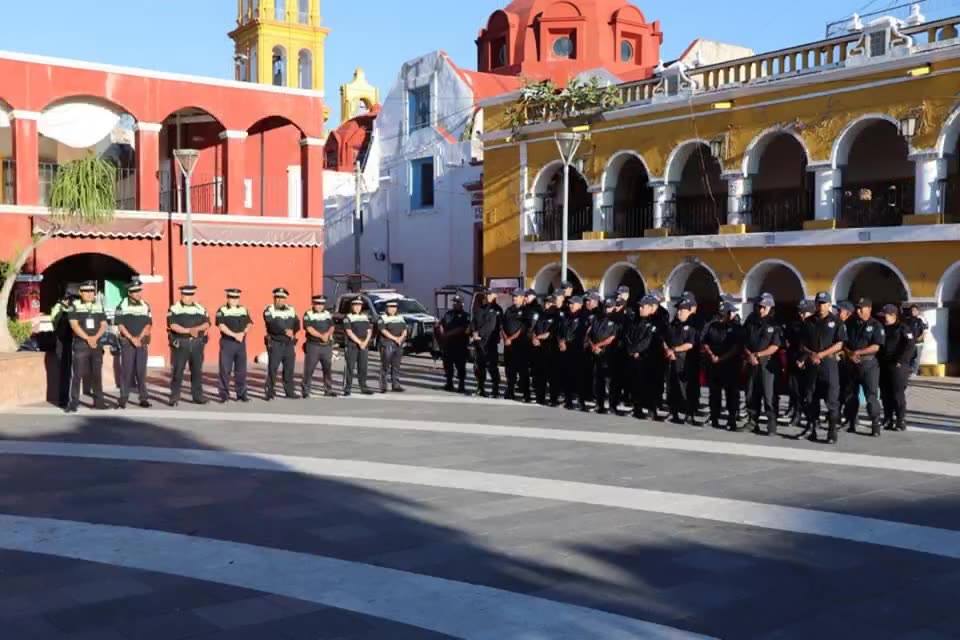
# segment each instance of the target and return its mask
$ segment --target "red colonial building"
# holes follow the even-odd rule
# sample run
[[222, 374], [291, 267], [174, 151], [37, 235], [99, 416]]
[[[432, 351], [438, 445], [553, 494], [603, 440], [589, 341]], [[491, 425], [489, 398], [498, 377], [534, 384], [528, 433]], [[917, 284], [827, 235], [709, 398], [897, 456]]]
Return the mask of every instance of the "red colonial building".
[[[205, 78], [30, 55], [0, 52], [0, 259], [10, 259], [34, 234], [47, 229], [49, 187], [59, 165], [93, 151], [117, 166], [117, 215], [111, 224], [96, 228], [71, 228], [40, 246], [21, 276], [14, 306], [24, 315], [48, 310], [67, 285], [86, 279], [97, 279], [108, 309], [120, 299], [123, 284], [136, 274], [144, 281], [146, 298], [153, 305], [158, 336], [165, 330], [164, 313], [186, 279], [185, 212], [191, 211], [193, 226], [194, 279], [200, 288], [199, 299], [212, 311], [222, 302], [224, 287], [240, 287], [255, 317], [270, 300], [271, 288], [282, 285], [292, 292], [291, 302], [303, 310], [312, 294], [323, 290], [323, 195], [322, 191], [324, 102], [322, 92], [237, 81]], [[175, 149], [198, 149], [200, 158], [191, 176], [189, 192], [174, 159]], [[155, 364], [168, 355], [165, 340], [155, 340], [150, 352]], [[260, 325], [251, 336], [251, 354], [258, 352], [264, 334]]]

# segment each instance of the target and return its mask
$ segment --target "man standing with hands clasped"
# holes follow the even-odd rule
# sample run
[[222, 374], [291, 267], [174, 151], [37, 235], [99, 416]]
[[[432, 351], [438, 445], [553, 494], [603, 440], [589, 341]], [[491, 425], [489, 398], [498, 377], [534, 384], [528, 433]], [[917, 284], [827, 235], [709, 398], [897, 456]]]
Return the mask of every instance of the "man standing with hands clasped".
[[289, 399], [297, 399], [294, 381], [296, 335], [300, 329], [300, 320], [293, 305], [287, 305], [288, 291], [284, 288], [280, 287], [273, 290], [274, 303], [264, 309], [264, 318], [267, 334], [265, 339], [268, 352], [268, 370], [266, 380], [265, 399], [269, 401], [275, 397], [275, 386], [278, 369], [282, 365], [285, 396]]
[[327, 298], [322, 295], [315, 295], [312, 299], [312, 308], [305, 313], [303, 320], [303, 324], [306, 335], [305, 350], [305, 359], [302, 386], [302, 398], [310, 398], [312, 382], [317, 365], [321, 366], [324, 385], [324, 396], [329, 397], [336, 397], [333, 387], [332, 376], [332, 364], [334, 323], [331, 314], [326, 310]]
[[238, 399], [242, 402], [249, 402], [247, 391], [247, 355], [245, 339], [252, 325], [252, 320], [247, 309], [240, 303], [241, 289], [230, 288], [225, 291], [228, 302], [218, 309], [215, 319], [216, 325], [221, 332], [219, 356], [219, 396], [222, 403], [229, 401], [229, 388], [231, 372], [235, 379], [235, 389]]
[[127, 288], [127, 296], [116, 308], [115, 319], [120, 335], [121, 372], [119, 405], [121, 409], [126, 407], [135, 375], [137, 380], [139, 405], [148, 409], [151, 405], [148, 399], [146, 379], [148, 348], [152, 327], [152, 315], [150, 305], [142, 299], [143, 284], [135, 278]]
[[172, 369], [170, 400], [170, 405], [175, 407], [179, 404], [184, 372], [189, 362], [191, 377], [191, 390], [194, 404], [208, 404], [203, 394], [202, 375], [204, 348], [207, 341], [206, 333], [210, 326], [210, 321], [206, 309], [194, 300], [198, 288], [194, 285], [185, 285], [180, 287], [181, 299], [169, 309], [167, 319], [170, 343], [172, 350]]
[[356, 373], [361, 391], [365, 396], [373, 393], [367, 386], [368, 348], [372, 335], [372, 324], [369, 316], [362, 312], [364, 302], [362, 297], [356, 297], [351, 301], [350, 312], [344, 317], [343, 324], [345, 335], [345, 356], [346, 364], [344, 374], [344, 390], [343, 395], [347, 397], [351, 395], [351, 391], [354, 373]]
[[73, 303], [68, 312], [69, 325], [73, 334], [72, 351], [72, 373], [69, 402], [66, 408], [67, 413], [77, 412], [81, 387], [84, 380], [89, 381], [94, 397], [94, 407], [101, 410], [106, 408], [102, 387], [102, 374], [103, 354], [99, 341], [107, 329], [106, 315], [102, 306], [96, 300], [96, 285], [94, 281], [83, 282], [79, 289], [80, 300]]
[[380, 389], [382, 393], [388, 392], [388, 382], [393, 392], [403, 392], [399, 379], [399, 371], [402, 359], [404, 346], [408, 333], [406, 322], [404, 318], [398, 314], [398, 304], [396, 300], [387, 301], [385, 308], [386, 313], [381, 316], [379, 323], [379, 329], [381, 338], [380, 345], [381, 368], [380, 379]]

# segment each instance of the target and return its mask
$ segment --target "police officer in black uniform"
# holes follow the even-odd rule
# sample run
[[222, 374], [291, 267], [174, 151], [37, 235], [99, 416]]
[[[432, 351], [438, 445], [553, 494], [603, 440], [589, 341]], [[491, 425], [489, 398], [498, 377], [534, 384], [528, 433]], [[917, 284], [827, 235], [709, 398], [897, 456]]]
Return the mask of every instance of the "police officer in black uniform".
[[913, 375], [918, 374], [920, 357], [929, 327], [922, 315], [918, 305], [911, 304], [903, 320], [911, 330], [914, 336], [915, 346], [913, 354], [911, 358], [910, 365], [911, 371]]
[[270, 402], [275, 396], [275, 388], [278, 369], [282, 366], [285, 395], [289, 400], [298, 398], [295, 387], [294, 377], [296, 358], [296, 335], [300, 330], [300, 319], [294, 307], [286, 303], [289, 293], [285, 288], [280, 287], [273, 290], [274, 303], [266, 307], [263, 314], [266, 331], [265, 341], [268, 355], [268, 369], [265, 384], [265, 399]]
[[229, 288], [225, 290], [226, 303], [219, 308], [215, 315], [215, 324], [220, 332], [220, 338], [218, 360], [218, 391], [221, 404], [229, 401], [229, 389], [231, 375], [234, 379], [234, 385], [238, 401], [249, 402], [247, 387], [247, 360], [246, 337], [252, 325], [252, 319], [247, 308], [240, 303], [241, 290], [237, 288]]
[[532, 381], [534, 377], [534, 365], [532, 339], [534, 326], [539, 319], [540, 315], [543, 311], [543, 307], [540, 303], [537, 293], [534, 289], [527, 289], [525, 292], [524, 311], [524, 320], [527, 328], [525, 337], [527, 344], [527, 354], [528, 378]]
[[[663, 406], [665, 395], [668, 363], [665, 356], [665, 353], [661, 351], [656, 356], [655, 360], [656, 370], [653, 376], [654, 384], [657, 386], [653, 393], [656, 395], [658, 408]], [[658, 330], [662, 342], [665, 337], [671, 320], [669, 312], [664, 305], [665, 299], [661, 290], [655, 289], [648, 293], [657, 300], [657, 305], [653, 315], [653, 320]]]
[[530, 350], [531, 346], [524, 314], [525, 292], [521, 289], [517, 289], [512, 292], [513, 304], [504, 311], [501, 331], [504, 348], [504, 357], [507, 385], [505, 398], [509, 400], [515, 400], [518, 389], [524, 402], [530, 402]]
[[455, 295], [452, 299], [453, 308], [446, 312], [438, 325], [437, 330], [441, 346], [446, 383], [444, 389], [450, 392], [454, 391], [453, 382], [455, 370], [458, 382], [458, 393], [465, 393], [466, 364], [468, 352], [468, 332], [470, 324], [470, 318], [463, 305], [463, 298], [459, 295]]
[[616, 349], [621, 327], [613, 315], [616, 308], [616, 299], [609, 298], [605, 301], [603, 311], [595, 315], [586, 337], [587, 353], [590, 359], [594, 387], [593, 392], [595, 403], [595, 411], [599, 414], [608, 414], [606, 405], [608, 394], [607, 384], [611, 374], [611, 360]]
[[55, 351], [58, 364], [58, 405], [65, 410], [70, 403], [70, 392], [72, 373], [72, 346], [74, 335], [69, 322], [69, 312], [77, 298], [75, 294], [69, 291], [65, 291], [60, 301], [55, 304], [50, 313], [50, 318], [56, 341]]
[[806, 416], [805, 410], [806, 384], [806, 355], [802, 347], [802, 338], [806, 319], [812, 315], [815, 309], [813, 303], [808, 300], [803, 300], [798, 305], [797, 317], [786, 324], [783, 330], [783, 335], [787, 353], [787, 379], [789, 402], [790, 426], [799, 426]]
[[350, 310], [343, 320], [343, 324], [345, 335], [345, 353], [344, 390], [343, 394], [346, 398], [352, 394], [352, 384], [355, 372], [362, 394], [367, 395], [373, 394], [367, 385], [368, 353], [369, 344], [372, 338], [373, 324], [368, 314], [362, 311], [364, 302], [362, 297], [356, 297], [351, 301]]
[[863, 391], [874, 437], [881, 437], [880, 404], [877, 396], [880, 377], [880, 369], [878, 354], [885, 341], [885, 332], [882, 324], [873, 317], [873, 305], [871, 300], [862, 297], [856, 304], [856, 314], [846, 321], [847, 339], [844, 346], [844, 356], [848, 369], [847, 387], [841, 391], [845, 403], [843, 408], [848, 427], [848, 432], [855, 434], [860, 406], [859, 399], [859, 390]]
[[737, 424], [740, 402], [739, 381], [741, 370], [743, 343], [741, 327], [735, 322], [736, 307], [727, 301], [720, 304], [720, 317], [705, 327], [702, 342], [708, 374], [710, 394], [710, 417], [712, 428], [721, 429], [720, 421], [722, 406], [721, 393], [726, 397], [727, 423], [726, 428], [732, 431], [738, 430]]
[[574, 294], [574, 288], [572, 283], [568, 281], [562, 281], [559, 288], [556, 293], [559, 298], [557, 305], [559, 310], [566, 316], [569, 309], [570, 301]]
[[408, 333], [406, 322], [402, 316], [398, 314], [398, 304], [394, 299], [385, 304], [385, 313], [380, 316], [378, 324], [378, 329], [380, 337], [379, 348], [381, 364], [380, 379], [380, 391], [385, 394], [388, 390], [388, 382], [393, 392], [403, 392], [404, 388], [400, 384], [400, 368], [402, 360], [404, 346]]
[[594, 375], [593, 358], [586, 338], [596, 318], [603, 314], [603, 298], [595, 291], [591, 291], [584, 297], [584, 308], [582, 312], [584, 317], [584, 332], [581, 382], [578, 391], [580, 402], [579, 408], [584, 412], [588, 409], [587, 404], [594, 401]]
[[881, 366], [880, 385], [884, 416], [885, 429], [899, 431], [906, 431], [905, 418], [907, 409], [905, 392], [911, 372], [910, 363], [914, 353], [916, 337], [911, 327], [900, 319], [897, 306], [890, 304], [883, 307], [885, 341], [881, 353]]
[[662, 420], [658, 410], [660, 402], [658, 393], [662, 393], [662, 387], [657, 384], [656, 377], [662, 370], [660, 363], [664, 355], [663, 333], [655, 316], [659, 303], [657, 297], [649, 294], [639, 301], [638, 312], [635, 318], [625, 320], [622, 331], [624, 349], [626, 356], [626, 374], [629, 381], [633, 405], [633, 416], [639, 419], [651, 418], [656, 421]]
[[744, 356], [748, 373], [747, 382], [746, 397], [749, 422], [754, 432], [760, 434], [760, 414], [763, 407], [766, 411], [767, 423], [766, 435], [772, 436], [777, 434], [777, 411], [775, 389], [776, 380], [780, 372], [780, 363], [777, 353], [782, 345], [781, 329], [773, 314], [775, 300], [771, 294], [763, 293], [757, 301], [756, 308], [747, 319], [743, 329], [744, 337]]
[[582, 410], [586, 410], [586, 398], [581, 392], [584, 386], [585, 373], [588, 368], [585, 351], [585, 338], [591, 315], [583, 306], [583, 297], [573, 296], [566, 301], [568, 305], [558, 335], [558, 364], [557, 368], [563, 390], [565, 408], [571, 410], [578, 406]]
[[828, 443], [835, 444], [838, 438], [838, 425], [840, 417], [840, 409], [839, 364], [838, 355], [847, 339], [846, 328], [837, 315], [831, 313], [831, 298], [828, 292], [819, 292], [815, 299], [817, 312], [806, 320], [802, 338], [802, 346], [806, 355], [807, 385], [807, 414], [808, 422], [806, 431], [810, 431], [809, 440], [816, 442], [820, 415], [820, 400], [826, 403], [828, 414]]
[[305, 357], [301, 393], [304, 398], [310, 398], [313, 379], [318, 363], [321, 368], [324, 387], [324, 396], [329, 397], [336, 397], [333, 387], [332, 371], [333, 339], [335, 327], [332, 315], [326, 308], [327, 300], [324, 295], [314, 295], [311, 300], [312, 304], [311, 308], [305, 312], [302, 323], [305, 331], [305, 340], [304, 349]]
[[[686, 423], [692, 426], [700, 426], [696, 419], [699, 408], [699, 342], [700, 334], [691, 322], [695, 303], [689, 300], [682, 300], [678, 303], [676, 316], [669, 325], [664, 340], [664, 347], [669, 384], [668, 391], [668, 403], [673, 422], [680, 424]], [[682, 411], [684, 419], [679, 418]]]
[[70, 389], [70, 399], [65, 411], [69, 413], [77, 412], [81, 387], [85, 382], [90, 385], [94, 399], [94, 407], [101, 410], [106, 408], [102, 386], [102, 375], [103, 353], [99, 341], [107, 329], [106, 315], [101, 304], [96, 301], [96, 282], [86, 281], [79, 288], [80, 299], [74, 302], [67, 313], [68, 322], [73, 335], [72, 347], [72, 373]]
[[[852, 389], [851, 382], [853, 374], [852, 369], [852, 363], [847, 359], [846, 349], [838, 353], [839, 365], [838, 370], [840, 390], [841, 424], [841, 428], [846, 421], [846, 414], [844, 410], [849, 399], [846, 393]], [[833, 312], [839, 317], [841, 322], [847, 327], [851, 318], [855, 315], [855, 308], [852, 302], [846, 301], [841, 301], [834, 306]]]
[[139, 279], [134, 279], [127, 289], [127, 297], [122, 300], [115, 311], [115, 320], [120, 337], [121, 374], [119, 408], [125, 408], [129, 399], [130, 391], [136, 376], [139, 403], [142, 408], [149, 408], [151, 404], [148, 398], [146, 379], [147, 362], [152, 324], [152, 314], [150, 306], [142, 297], [143, 286]]
[[499, 356], [498, 347], [500, 339], [502, 316], [502, 310], [496, 300], [496, 293], [488, 289], [485, 293], [485, 301], [476, 312], [471, 320], [471, 339], [475, 352], [475, 374], [478, 388], [476, 395], [487, 398], [485, 383], [488, 373], [491, 381], [491, 397], [500, 398], [500, 390]]
[[549, 402], [551, 406], [559, 405], [560, 381], [557, 370], [558, 350], [558, 334], [564, 317], [556, 305], [563, 303], [562, 295], [548, 295], [545, 301], [544, 309], [531, 331], [531, 335], [533, 370], [533, 380], [536, 402], [541, 405], [547, 405], [547, 391], [549, 386]]
[[205, 345], [207, 341], [207, 332], [210, 327], [210, 320], [205, 308], [194, 300], [198, 288], [193, 285], [180, 286], [181, 299], [169, 308], [167, 320], [169, 339], [172, 352], [172, 369], [170, 399], [170, 405], [175, 407], [179, 404], [184, 373], [188, 363], [190, 367], [192, 400], [197, 404], [207, 404], [203, 391], [202, 371]]
[[626, 335], [636, 318], [636, 314], [629, 304], [629, 288], [619, 286], [615, 300], [615, 306], [612, 312], [607, 314], [618, 324], [620, 339], [614, 345], [610, 355], [610, 374], [609, 391], [610, 407], [612, 411], [617, 412], [622, 400], [630, 398], [632, 386], [629, 377], [628, 355], [626, 351]]

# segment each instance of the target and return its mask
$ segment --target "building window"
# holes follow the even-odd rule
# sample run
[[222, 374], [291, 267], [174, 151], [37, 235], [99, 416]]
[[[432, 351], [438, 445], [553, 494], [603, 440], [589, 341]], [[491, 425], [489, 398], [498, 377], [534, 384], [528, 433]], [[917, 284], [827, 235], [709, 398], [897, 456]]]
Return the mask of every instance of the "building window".
[[434, 207], [434, 161], [432, 157], [430, 158], [419, 159], [411, 162], [411, 209], [425, 209]]
[[554, 55], [559, 58], [575, 58], [575, 44], [573, 39], [569, 36], [561, 36], [554, 41], [553, 46]]
[[497, 39], [492, 45], [491, 49], [493, 53], [492, 58], [492, 68], [498, 68], [508, 65], [508, 51], [507, 44], [505, 39]]
[[258, 82], [258, 74], [259, 70], [258, 63], [257, 47], [253, 46], [250, 51], [249, 66], [250, 64], [248, 79], [252, 82]]
[[304, 49], [299, 52], [298, 61], [298, 86], [302, 89], [313, 89], [312, 53], [308, 50]]
[[429, 84], [416, 88], [409, 91], [409, 131], [415, 131], [420, 129], [429, 127], [431, 124], [431, 93]]
[[276, 21], [286, 21], [286, 15], [285, 0], [275, 0], [275, 13], [274, 17]]
[[634, 57], [634, 47], [632, 43], [627, 40], [623, 40], [621, 44], [621, 60], [624, 62], [629, 62], [633, 61]]
[[404, 284], [404, 263], [390, 263], [390, 284]]
[[277, 46], [273, 48], [273, 55], [272, 59], [273, 67], [273, 85], [278, 86], [286, 86], [286, 70], [287, 64], [286, 57], [286, 53], [283, 47]]
[[869, 55], [872, 57], [882, 56], [886, 54], [887, 44], [887, 34], [885, 30], [872, 33], [869, 36]]
[[310, 10], [309, 5], [311, 0], [299, 0], [299, 7], [298, 18], [300, 24], [309, 24]]

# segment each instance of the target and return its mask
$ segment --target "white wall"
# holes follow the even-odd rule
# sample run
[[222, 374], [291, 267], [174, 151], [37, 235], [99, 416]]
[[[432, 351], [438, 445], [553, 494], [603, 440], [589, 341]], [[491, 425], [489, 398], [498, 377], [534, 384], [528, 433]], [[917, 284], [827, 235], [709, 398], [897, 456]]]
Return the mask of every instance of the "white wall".
[[[435, 52], [405, 63], [385, 100], [374, 127], [372, 152], [365, 171], [366, 190], [370, 194], [361, 246], [361, 268], [364, 273], [389, 285], [390, 263], [403, 263], [405, 272], [404, 283], [391, 285], [407, 295], [418, 299], [429, 309], [433, 309], [435, 289], [448, 284], [468, 284], [473, 282], [474, 246], [474, 211], [465, 184], [479, 180], [482, 169], [469, 163], [480, 151], [465, 133], [474, 119], [474, 100], [471, 90], [441, 54]], [[354, 264], [353, 213], [353, 186], [340, 184], [336, 194], [326, 196], [326, 245], [324, 265], [327, 274], [352, 272]], [[412, 211], [410, 204], [410, 161], [426, 157], [434, 158], [434, 204], [432, 208]], [[430, 82], [433, 126], [412, 132], [407, 131], [407, 90]], [[380, 262], [374, 254], [390, 254]]]

